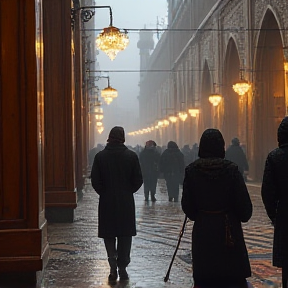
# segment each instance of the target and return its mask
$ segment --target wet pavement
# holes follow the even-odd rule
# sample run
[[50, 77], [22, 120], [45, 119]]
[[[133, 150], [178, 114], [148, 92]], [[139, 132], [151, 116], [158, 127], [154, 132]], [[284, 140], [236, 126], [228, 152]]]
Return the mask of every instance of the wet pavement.
[[[147, 288], [182, 288], [193, 287], [191, 260], [190, 256], [192, 221], [187, 222], [181, 242], [171, 270], [168, 282], [163, 282], [178, 241], [179, 234], [181, 230], [185, 216], [182, 211], [180, 202], [168, 202], [168, 198], [165, 184], [163, 180], [159, 180], [156, 196], [157, 202], [144, 202], [143, 186], [135, 195], [137, 226], [137, 236], [133, 237], [131, 256], [131, 262], [127, 269], [130, 277], [129, 281], [123, 282], [119, 281], [113, 284], [108, 284], [107, 279], [109, 271], [103, 240], [97, 237], [97, 214], [98, 196], [90, 185], [90, 181], [87, 179], [85, 192], [82, 200], [75, 211], [75, 222], [67, 224], [48, 224], [48, 238], [51, 250], [49, 262], [45, 270], [43, 281], [39, 287], [46, 288], [68, 288], [72, 287], [83, 288]], [[248, 279], [255, 287], [271, 287], [270, 285], [278, 286], [281, 281], [281, 271], [271, 265], [273, 229], [265, 213], [261, 199], [259, 185], [250, 183], [248, 187], [254, 207], [252, 219], [248, 223], [243, 225], [244, 233], [251, 263], [253, 276]]]

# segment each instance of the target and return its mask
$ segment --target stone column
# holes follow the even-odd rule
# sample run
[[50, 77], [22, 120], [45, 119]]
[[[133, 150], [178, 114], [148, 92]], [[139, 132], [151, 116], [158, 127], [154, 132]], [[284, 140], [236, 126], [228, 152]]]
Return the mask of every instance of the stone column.
[[74, 210], [77, 205], [77, 199], [75, 175], [75, 117], [74, 104], [75, 100], [72, 91], [72, 55], [71, 42], [72, 38], [71, 19], [71, 0], [43, 0], [44, 55], [44, 65], [45, 75], [44, 74], [45, 113], [45, 195], [46, 217], [49, 222], [73, 222], [74, 218]]
[[0, 1], [0, 39], [1, 43], [0, 76], [0, 171], [0, 264], [0, 284], [6, 280], [10, 283], [27, 281], [35, 283], [41, 277], [43, 269], [47, 262], [49, 250], [47, 239], [47, 226], [44, 214], [44, 196], [42, 160], [43, 150], [43, 102], [42, 35], [42, 16], [41, 1], [29, 0], [15, 0], [11, 1]]

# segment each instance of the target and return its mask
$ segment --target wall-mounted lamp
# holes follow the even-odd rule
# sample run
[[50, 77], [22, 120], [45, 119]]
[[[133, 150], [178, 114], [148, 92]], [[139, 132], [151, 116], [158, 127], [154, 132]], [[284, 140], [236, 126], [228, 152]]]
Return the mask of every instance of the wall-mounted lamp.
[[110, 77], [108, 76], [97, 76], [97, 78], [106, 78], [108, 81], [108, 86], [105, 88], [101, 90], [101, 97], [104, 99], [105, 103], [109, 105], [113, 100], [113, 99], [118, 97], [118, 91], [110, 86]]
[[[111, 60], [114, 60], [118, 53], [123, 50], [129, 45], [129, 40], [126, 29], [123, 34], [119, 29], [113, 26], [113, 21], [112, 10], [110, 6], [86, 6], [84, 7], [74, 8], [71, 10], [71, 14], [72, 28], [74, 29], [78, 10], [81, 11], [81, 22], [87, 22], [95, 15], [95, 9], [104, 8], [108, 8], [110, 12], [110, 24], [108, 27], [104, 28], [102, 32], [97, 36], [96, 40], [96, 44], [99, 49], [106, 53]], [[93, 8], [94, 10], [89, 10]]]

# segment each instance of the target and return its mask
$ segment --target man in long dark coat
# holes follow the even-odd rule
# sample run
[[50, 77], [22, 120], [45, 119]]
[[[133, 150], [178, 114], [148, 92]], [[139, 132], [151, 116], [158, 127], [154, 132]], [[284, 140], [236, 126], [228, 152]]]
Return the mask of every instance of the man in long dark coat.
[[248, 254], [244, 240], [243, 231], [241, 226], [241, 222], [247, 222], [250, 218], [252, 214], [252, 204], [244, 180], [235, 164], [225, 159], [224, 140], [220, 131], [216, 129], [206, 129], [202, 135], [199, 147], [199, 158], [186, 167], [181, 204], [184, 212], [194, 222], [192, 234], [192, 254], [194, 287], [228, 288], [232, 287], [237, 288], [247, 288], [246, 278], [251, 276], [251, 271]]
[[243, 150], [240, 146], [240, 142], [238, 138], [233, 138], [231, 142], [232, 142], [232, 144], [226, 151], [226, 153], [225, 158], [237, 164], [239, 170], [243, 177], [244, 177], [244, 172], [247, 171], [245, 172], [249, 171], [249, 167], [247, 159], [245, 154]]
[[109, 281], [116, 281], [118, 277], [117, 266], [119, 274], [120, 280], [129, 280], [126, 268], [130, 262], [130, 255], [132, 240], [132, 236], [136, 236], [135, 204], [133, 195], [141, 186], [143, 182], [140, 165], [137, 154], [129, 149], [123, 144], [125, 141], [124, 128], [116, 126], [110, 132], [106, 146], [103, 150], [96, 154], [92, 168], [91, 175], [92, 186], [99, 195], [98, 220], [98, 236], [104, 239], [105, 246], [107, 253], [110, 270]]
[[160, 158], [160, 170], [164, 175], [168, 193], [168, 198], [171, 203], [174, 198], [174, 202], [178, 202], [179, 194], [179, 184], [183, 184], [184, 173], [185, 169], [184, 156], [178, 147], [178, 145], [173, 141], [169, 141], [167, 145], [167, 149], [163, 152]]
[[267, 157], [264, 172], [261, 191], [263, 203], [264, 203], [267, 214], [274, 226], [273, 258], [273, 265], [282, 269], [282, 287], [287, 288], [288, 284], [288, 214], [288, 157], [288, 117], [285, 117], [282, 121], [278, 129], [278, 147], [269, 153]]
[[160, 154], [156, 149], [156, 143], [152, 140], [150, 140], [146, 142], [145, 147], [140, 153], [139, 158], [143, 177], [144, 187], [144, 191], [145, 201], [149, 201], [149, 193], [150, 191], [152, 203], [156, 201], [156, 196], [155, 198], [158, 177], [159, 171], [159, 166]]

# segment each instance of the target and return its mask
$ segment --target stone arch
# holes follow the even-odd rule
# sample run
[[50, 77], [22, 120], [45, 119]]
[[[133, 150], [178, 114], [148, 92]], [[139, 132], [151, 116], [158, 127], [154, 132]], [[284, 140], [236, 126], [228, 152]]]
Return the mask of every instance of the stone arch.
[[211, 94], [212, 90], [212, 80], [210, 70], [208, 65], [207, 60], [205, 60], [202, 77], [201, 94], [201, 108], [199, 128], [200, 128], [200, 133], [201, 135], [203, 131], [208, 128], [211, 128], [213, 125], [211, 110], [212, 105], [210, 104], [209, 99], [209, 95]]
[[[224, 104], [222, 130], [225, 141], [228, 145], [233, 137], [240, 137], [239, 132], [239, 127], [242, 123], [239, 119], [239, 95], [234, 91], [232, 86], [240, 79], [240, 60], [238, 50], [235, 42], [233, 38], [230, 38], [228, 42], [224, 63], [223, 80], [223, 89], [222, 87]], [[241, 142], [243, 139], [240, 139]]]
[[255, 161], [254, 168], [255, 178], [261, 180], [263, 173], [266, 158], [268, 153], [277, 146], [277, 130], [279, 125], [285, 114], [285, 85], [284, 62], [283, 43], [278, 23], [272, 11], [268, 9], [264, 17], [259, 35], [256, 51], [254, 74], [255, 84], [254, 95], [254, 113], [255, 117], [254, 130], [254, 149]]

